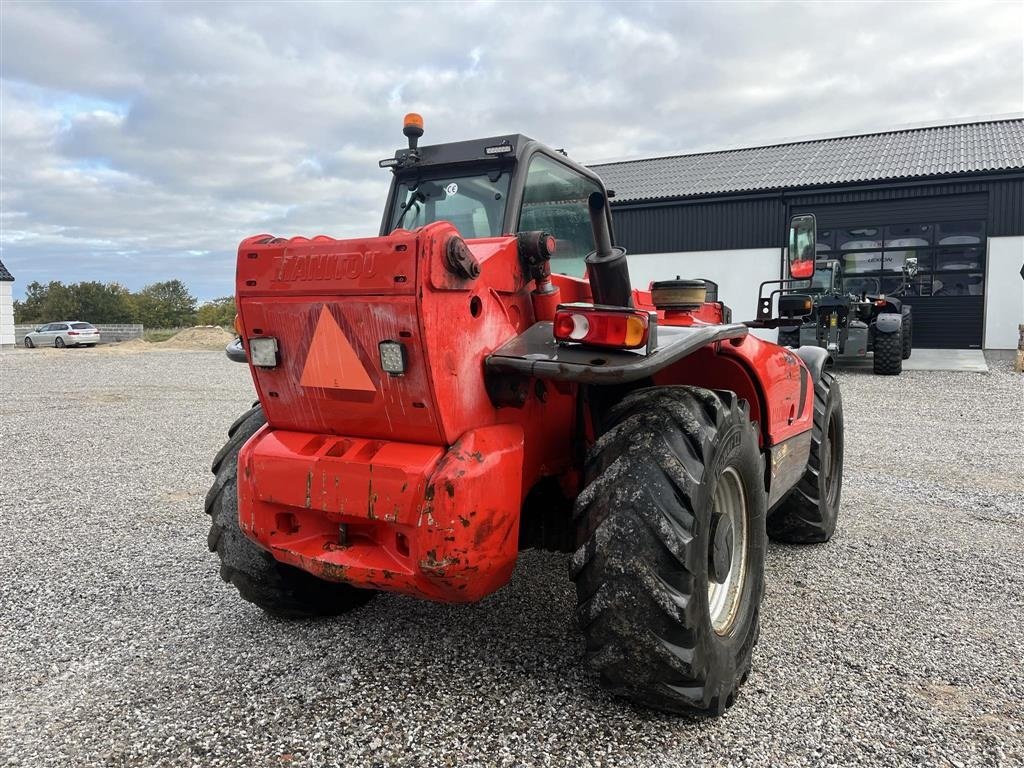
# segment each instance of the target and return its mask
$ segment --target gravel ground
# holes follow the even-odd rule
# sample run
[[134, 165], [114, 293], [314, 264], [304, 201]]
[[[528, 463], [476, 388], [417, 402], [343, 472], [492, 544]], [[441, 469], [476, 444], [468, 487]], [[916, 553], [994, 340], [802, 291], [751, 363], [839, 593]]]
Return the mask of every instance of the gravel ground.
[[718, 721], [665, 716], [638, 710], [605, 695], [583, 667], [565, 556], [526, 552], [511, 584], [476, 606], [448, 607], [385, 595], [354, 614], [332, 620], [291, 623], [267, 618], [221, 582], [206, 546], [207, 519], [202, 511], [210, 460], [234, 417], [253, 399], [247, 371], [216, 353], [165, 351], [100, 357], [86, 350], [52, 354], [17, 351], [0, 355], [0, 757], [2, 765], [513, 766], [1021, 765], [1024, 761], [1024, 511], [1022, 505], [1021, 379], [1004, 366], [989, 375], [911, 372], [896, 378], [841, 374], [847, 421], [846, 475], [839, 533], [829, 545], [804, 548], [771, 545], [762, 631], [752, 674], [736, 706]]

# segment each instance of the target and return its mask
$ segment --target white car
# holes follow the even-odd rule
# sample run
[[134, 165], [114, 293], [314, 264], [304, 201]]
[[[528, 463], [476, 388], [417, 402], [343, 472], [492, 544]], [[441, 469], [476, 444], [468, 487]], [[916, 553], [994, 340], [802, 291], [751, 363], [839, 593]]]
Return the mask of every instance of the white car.
[[48, 346], [63, 348], [69, 346], [85, 346], [94, 347], [100, 340], [100, 332], [95, 326], [87, 322], [75, 321], [66, 321], [41, 325], [24, 337], [24, 347], [29, 348]]

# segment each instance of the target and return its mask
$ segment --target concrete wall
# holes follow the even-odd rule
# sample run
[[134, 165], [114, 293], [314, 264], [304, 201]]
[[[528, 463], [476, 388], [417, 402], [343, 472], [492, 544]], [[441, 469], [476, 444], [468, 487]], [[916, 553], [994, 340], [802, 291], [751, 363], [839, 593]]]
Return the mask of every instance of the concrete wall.
[[[96, 324], [101, 334], [101, 343], [107, 343], [130, 340], [143, 337], [144, 326], [140, 324]], [[21, 345], [26, 334], [41, 324], [20, 324], [14, 327], [15, 344]]]
[[8, 346], [13, 346], [15, 343], [15, 335], [13, 313], [13, 304], [12, 289], [13, 283], [9, 281], [2, 281], [0, 284], [0, 348]]
[[1024, 237], [992, 237], [988, 239], [985, 296], [985, 324], [984, 347], [988, 349], [1016, 349], [1018, 345], [1018, 325], [1024, 322], [1024, 281], [1021, 272], [1024, 267]]
[[[679, 278], [686, 279], [704, 278], [715, 281], [719, 286], [719, 299], [732, 308], [734, 321], [752, 320], [756, 315], [758, 292], [761, 281], [780, 279], [781, 255], [779, 248], [752, 249], [646, 254], [629, 254], [628, 259], [631, 282], [635, 288], [646, 289], [651, 281]], [[776, 330], [764, 331], [756, 330], [756, 335], [772, 340], [776, 338]]]

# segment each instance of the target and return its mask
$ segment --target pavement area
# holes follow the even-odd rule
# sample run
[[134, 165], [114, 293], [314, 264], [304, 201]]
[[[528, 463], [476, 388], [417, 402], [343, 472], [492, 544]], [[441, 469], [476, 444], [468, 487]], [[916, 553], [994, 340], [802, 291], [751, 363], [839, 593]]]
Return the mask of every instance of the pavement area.
[[[986, 373], [989, 369], [983, 350], [958, 349], [922, 349], [914, 348], [910, 358], [903, 361], [903, 371], [957, 371]], [[866, 358], [853, 360], [843, 360], [839, 365], [845, 368], [870, 371], [872, 367], [872, 359], [870, 355]]]
[[509, 585], [475, 606], [443, 606], [385, 594], [355, 613], [329, 620], [292, 622], [268, 618], [219, 580], [216, 559], [205, 549], [208, 520], [202, 511], [211, 461], [231, 423], [254, 399], [247, 369], [214, 352], [165, 351], [130, 354], [39, 354], [17, 349], [0, 357], [0, 766], [782, 766], [1018, 766], [1024, 764], [1024, 487], [1022, 483], [1022, 379], [1000, 360], [986, 373], [905, 371], [899, 378], [839, 369], [846, 414], [846, 467], [839, 531], [827, 546], [769, 546], [761, 633], [750, 678], [735, 706], [717, 721], [642, 711], [606, 695], [584, 665], [566, 556], [528, 551]]

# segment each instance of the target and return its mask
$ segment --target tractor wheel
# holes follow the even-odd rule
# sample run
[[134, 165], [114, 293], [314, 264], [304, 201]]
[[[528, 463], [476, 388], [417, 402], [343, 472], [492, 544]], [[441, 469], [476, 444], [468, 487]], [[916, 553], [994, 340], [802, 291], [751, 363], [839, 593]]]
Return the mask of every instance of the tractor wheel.
[[778, 344], [785, 347], [798, 348], [800, 345], [800, 335], [799, 328], [794, 331], [785, 331], [780, 328], [778, 332]]
[[587, 485], [577, 499], [574, 513], [580, 544], [571, 560], [578, 600], [577, 616], [586, 641], [587, 660], [608, 689], [639, 704], [666, 711], [720, 715], [733, 701], [750, 671], [752, 650], [758, 636], [766, 540], [763, 472], [756, 431], [750, 422], [748, 405], [733, 393], [678, 386], [642, 389], [630, 393], [608, 413], [607, 429], [590, 451], [587, 463]]
[[902, 370], [903, 351], [902, 344], [902, 335], [899, 331], [888, 333], [882, 333], [876, 331], [874, 335], [873, 348], [873, 373], [881, 375], [899, 375]]
[[904, 314], [902, 324], [902, 360], [910, 359], [912, 352], [912, 343], [913, 323], [911, 314]]
[[838, 381], [830, 372], [823, 372], [815, 388], [814, 413], [810, 453], [807, 470], [797, 486], [767, 518], [767, 533], [774, 540], [789, 543], [812, 543], [829, 541], [835, 531], [840, 503], [844, 454], [844, 425], [842, 403]]
[[240, 417], [229, 430], [229, 439], [214, 459], [212, 469], [216, 478], [206, 498], [205, 509], [212, 519], [208, 540], [209, 549], [217, 553], [221, 561], [220, 575], [223, 580], [234, 585], [244, 599], [255, 604], [269, 614], [289, 618], [340, 614], [363, 605], [375, 594], [372, 590], [363, 590], [347, 585], [324, 581], [304, 571], [279, 562], [244, 535], [238, 524], [237, 459], [240, 449], [265, 422], [262, 407], [256, 405]]

